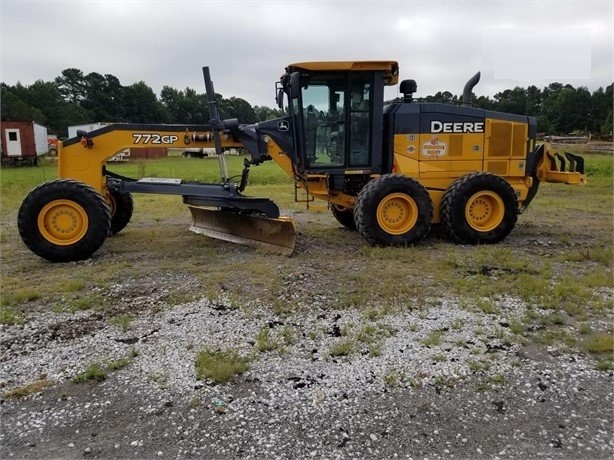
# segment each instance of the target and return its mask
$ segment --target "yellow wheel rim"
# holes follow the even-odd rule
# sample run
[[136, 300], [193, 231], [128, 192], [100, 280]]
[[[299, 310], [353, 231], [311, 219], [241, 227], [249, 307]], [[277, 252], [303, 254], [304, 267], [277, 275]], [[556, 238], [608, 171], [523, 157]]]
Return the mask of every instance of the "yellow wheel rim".
[[402, 193], [395, 193], [387, 196], [379, 203], [377, 210], [377, 221], [380, 227], [386, 232], [393, 235], [401, 235], [407, 232], [414, 227], [418, 219], [418, 207], [415, 201], [409, 195]]
[[498, 227], [503, 220], [505, 213], [505, 206], [500, 196], [493, 191], [484, 190], [474, 194], [468, 201], [465, 208], [465, 214], [468, 224], [475, 230], [481, 232], [486, 232], [491, 231]]
[[88, 227], [88, 217], [86, 212], [82, 206], [75, 202], [70, 200], [61, 199], [52, 201], [42, 208], [38, 216], [38, 228], [42, 236], [48, 241], [54, 244], [63, 246], [73, 244], [81, 239], [87, 231]]

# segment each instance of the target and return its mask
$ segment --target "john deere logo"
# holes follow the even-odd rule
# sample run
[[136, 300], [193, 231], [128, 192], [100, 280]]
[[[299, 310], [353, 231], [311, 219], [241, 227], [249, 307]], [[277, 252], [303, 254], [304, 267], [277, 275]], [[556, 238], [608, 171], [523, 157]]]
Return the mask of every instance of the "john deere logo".
[[289, 130], [289, 124], [287, 121], [283, 121], [283, 120], [278, 122], [278, 130], [284, 132]]

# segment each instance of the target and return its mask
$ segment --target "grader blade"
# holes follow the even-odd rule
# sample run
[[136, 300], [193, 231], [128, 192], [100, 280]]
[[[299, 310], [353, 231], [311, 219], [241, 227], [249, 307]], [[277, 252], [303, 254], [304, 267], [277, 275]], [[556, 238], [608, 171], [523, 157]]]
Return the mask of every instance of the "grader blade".
[[203, 234], [210, 237], [260, 249], [269, 252], [277, 253], [288, 256], [292, 255], [296, 241], [296, 231], [294, 221], [290, 218], [271, 218], [232, 213], [194, 205], [188, 205], [192, 214], [193, 220], [190, 230], [196, 233]]

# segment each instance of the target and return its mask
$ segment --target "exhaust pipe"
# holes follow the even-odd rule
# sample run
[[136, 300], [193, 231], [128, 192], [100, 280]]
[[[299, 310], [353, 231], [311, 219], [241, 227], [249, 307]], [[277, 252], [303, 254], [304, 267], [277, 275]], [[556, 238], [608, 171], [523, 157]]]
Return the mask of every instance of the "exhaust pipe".
[[466, 84], [463, 91], [462, 100], [462, 106], [470, 107], [473, 105], [472, 100], [472, 90], [479, 81], [481, 76], [481, 72], [477, 72], [474, 76], [469, 79]]

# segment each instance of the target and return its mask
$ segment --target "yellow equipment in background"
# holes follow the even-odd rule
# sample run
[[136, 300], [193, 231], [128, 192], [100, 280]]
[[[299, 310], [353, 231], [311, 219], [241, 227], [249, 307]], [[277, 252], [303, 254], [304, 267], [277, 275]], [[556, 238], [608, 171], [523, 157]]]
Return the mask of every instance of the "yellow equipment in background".
[[[180, 194], [194, 216], [191, 231], [288, 255], [292, 254], [296, 239], [295, 223], [281, 216], [277, 205], [268, 199], [243, 196], [250, 167], [273, 160], [310, 195], [328, 203], [335, 218], [346, 227], [357, 230], [370, 244], [399, 246], [415, 243], [427, 235], [433, 223], [440, 223], [448, 237], [463, 244], [496, 243], [512, 232], [518, 216], [534, 198], [540, 182], [579, 184], [586, 182], [583, 159], [575, 154], [555, 152], [549, 145], [537, 145], [536, 120], [532, 117], [496, 112], [473, 107], [470, 93], [481, 75], [476, 73], [465, 86], [461, 105], [417, 102], [412, 98], [417, 86], [414, 80], [402, 80], [400, 88], [403, 98], [384, 105], [384, 86], [398, 84], [398, 64], [394, 61], [345, 61], [337, 62], [303, 62], [289, 65], [277, 84], [277, 102], [281, 109], [287, 101], [287, 116], [249, 125], [220, 117], [208, 68], [203, 68], [210, 118], [210, 125], [154, 125], [114, 124], [58, 143], [58, 179], [38, 186], [24, 199], [18, 215], [18, 227], [23, 241], [34, 253], [53, 262], [86, 259], [101, 247], [108, 235], [120, 232], [129, 222], [133, 209], [131, 193]], [[125, 148], [156, 146], [171, 148], [214, 148], [220, 161], [220, 184], [187, 182], [180, 179], [148, 178], [137, 180], [113, 174], [105, 168], [106, 161]], [[239, 147], [249, 152], [239, 184], [229, 180], [222, 151]]]

